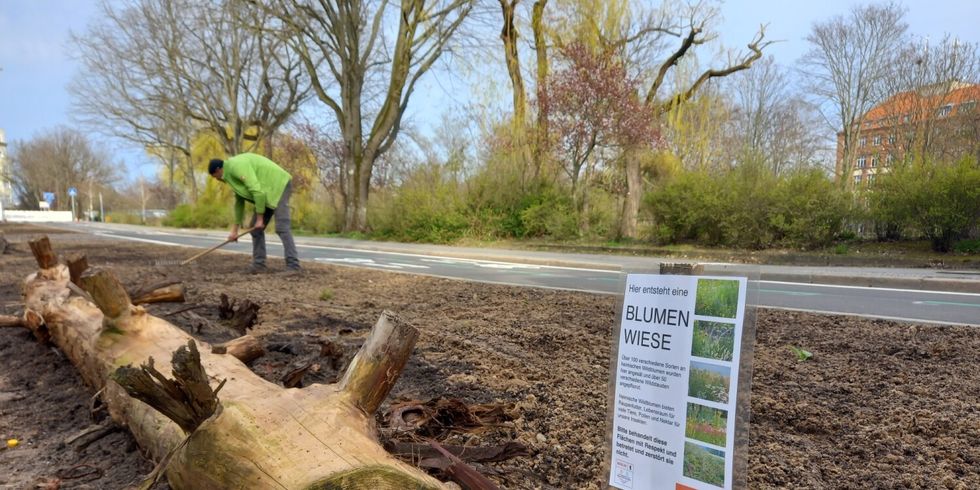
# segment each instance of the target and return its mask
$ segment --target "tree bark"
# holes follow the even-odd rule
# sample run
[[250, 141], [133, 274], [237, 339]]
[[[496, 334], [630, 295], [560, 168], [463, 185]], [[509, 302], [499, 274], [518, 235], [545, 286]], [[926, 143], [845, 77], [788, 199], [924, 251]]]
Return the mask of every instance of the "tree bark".
[[[199, 488], [301, 489], [314, 488], [440, 488], [440, 482], [390, 456], [376, 441], [373, 415], [360, 407], [376, 407], [392, 385], [413, 346], [396, 342], [415, 340], [410, 327], [390, 330], [388, 339], [376, 331], [358, 356], [361, 360], [349, 371], [342, 389], [336, 385], [314, 385], [301, 390], [286, 390], [258, 377], [235, 357], [215, 354], [180, 329], [129, 304], [128, 297], [116, 279], [105, 271], [90, 271], [80, 279], [99, 307], [69, 292], [67, 267], [58, 266], [56, 275], [31, 275], [24, 286], [27, 309], [42, 311], [53, 340], [80, 371], [83, 378], [96, 389], [104, 389], [103, 397], [113, 418], [128, 427], [152, 459], [159, 461], [182, 442], [186, 435], [177, 424], [144, 403], [130, 397], [120, 385], [108, 378], [118, 367], [152, 358], [163, 359], [190, 341], [200, 345], [201, 366], [209, 374], [208, 383], [216, 385], [220, 379], [229, 380], [220, 393], [220, 408], [191, 434], [186, 444], [175, 452], [166, 473], [174, 489]], [[161, 376], [171, 376], [172, 368], [159, 366]]]
[[623, 211], [621, 217], [620, 230], [619, 234], [621, 238], [631, 238], [635, 239], [639, 236], [638, 231], [638, 219], [639, 211], [642, 195], [642, 187], [641, 165], [635, 148], [627, 148], [623, 154], [627, 186], [627, 189], [623, 204]]
[[349, 394], [355, 404], [367, 413], [374, 413], [386, 397], [407, 362], [419, 334], [418, 330], [410, 325], [401, 321], [392, 313], [386, 310], [381, 315], [369, 337], [352, 360], [339, 384], [341, 390]]

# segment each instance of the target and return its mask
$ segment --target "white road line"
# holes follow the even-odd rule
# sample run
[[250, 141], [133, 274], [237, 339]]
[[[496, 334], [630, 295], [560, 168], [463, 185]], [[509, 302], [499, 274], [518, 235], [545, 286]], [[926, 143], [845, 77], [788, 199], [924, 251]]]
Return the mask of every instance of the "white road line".
[[93, 233], [93, 234], [99, 236], [135, 241], [168, 246], [173, 246], [193, 248], [202, 248], [191, 245], [148, 239], [124, 236], [101, 232]]
[[805, 283], [800, 283], [776, 281], [764, 281], [760, 280], [758, 283], [778, 284], [787, 285], [798, 285], [814, 287], [850, 289], [875, 290], [898, 292], [923, 293], [933, 294], [954, 295], [980, 297], [980, 293], [973, 293], [927, 290], [903, 289], [878, 287], [860, 286], [835, 285], [831, 284]]
[[853, 316], [872, 319], [880, 319], [907, 322], [959, 326], [979, 326], [975, 324], [932, 320], [927, 319], [874, 315], [835, 311], [803, 309], [795, 308], [758, 305], [758, 307], [768, 309], [800, 312], [849, 316]]
[[430, 269], [430, 267], [428, 266], [415, 264], [401, 263], [397, 262], [393, 262], [390, 264], [408, 268], [421, 269]]

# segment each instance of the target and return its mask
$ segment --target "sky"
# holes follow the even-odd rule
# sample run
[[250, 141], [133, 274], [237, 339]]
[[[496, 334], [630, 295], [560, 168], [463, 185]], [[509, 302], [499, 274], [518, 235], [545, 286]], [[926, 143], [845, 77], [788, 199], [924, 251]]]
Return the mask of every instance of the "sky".
[[[77, 68], [68, 48], [69, 31], [81, 33], [98, 12], [96, 0], [0, 0], [0, 128], [5, 131], [8, 145], [19, 140], [24, 140], [59, 125], [72, 125], [67, 87]], [[729, 0], [721, 5], [720, 42], [734, 48], [744, 47], [763, 23], [767, 24], [767, 38], [780, 41], [766, 50], [781, 64], [790, 65], [806, 51], [805, 36], [814, 21], [844, 13], [858, 2], [851, 0]], [[976, 29], [976, 19], [980, 18], [980, 0], [909, 0], [903, 3], [909, 9], [906, 18], [912, 34], [937, 39], [948, 33], [970, 42], [980, 42], [980, 30]], [[466, 96], [458, 81], [433, 79], [428, 81], [410, 109], [420, 126], [433, 125], [451, 108], [449, 103], [459, 104]], [[106, 141], [128, 168], [128, 176], [153, 174], [154, 168], [138, 148], [123, 146], [119, 143]]]

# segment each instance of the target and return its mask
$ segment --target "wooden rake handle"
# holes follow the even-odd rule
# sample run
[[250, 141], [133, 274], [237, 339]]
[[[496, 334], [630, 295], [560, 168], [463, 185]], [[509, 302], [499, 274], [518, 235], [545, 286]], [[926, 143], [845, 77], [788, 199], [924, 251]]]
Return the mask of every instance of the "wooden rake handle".
[[228, 239], [223, 242], [216, 245], [193, 256], [185, 260], [180, 263], [181, 266], [186, 265], [193, 261], [218, 249], [234, 241], [236, 241], [243, 236], [255, 230], [255, 228], [253, 227], [240, 232], [235, 238], [234, 240]]

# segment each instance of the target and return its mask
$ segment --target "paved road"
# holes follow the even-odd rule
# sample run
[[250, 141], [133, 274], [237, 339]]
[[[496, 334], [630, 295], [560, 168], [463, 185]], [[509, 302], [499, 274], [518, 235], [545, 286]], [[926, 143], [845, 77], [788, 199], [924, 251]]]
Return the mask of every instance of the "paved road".
[[[726, 271], [748, 275], [757, 288], [756, 305], [764, 307], [854, 315], [921, 322], [980, 325], [980, 294], [973, 292], [980, 283], [980, 274], [961, 273], [950, 279], [937, 271], [904, 269], [805, 268], [708, 264], [707, 273]], [[485, 282], [613, 294], [621, 292], [623, 276], [619, 269], [632, 271], [655, 270], [660, 259], [603, 256], [555, 254], [487, 249], [466, 249], [317, 238], [299, 238], [298, 245], [302, 259], [337, 265], [372, 268], [389, 271]], [[210, 231], [162, 229], [105, 224], [72, 224], [63, 226], [114, 239], [190, 247], [209, 247], [221, 241], [226, 233]], [[243, 238], [242, 243], [230, 244], [224, 250], [250, 254], [251, 244]], [[920, 285], [924, 282], [933, 290], [905, 287], [865, 287], [867, 283]], [[267, 240], [271, 257], [282, 257], [281, 247], [272, 234]], [[945, 285], [955, 291], [940, 291]], [[810, 284], [821, 281], [839, 284]], [[243, 270], [248, 261], [242, 260]]]

